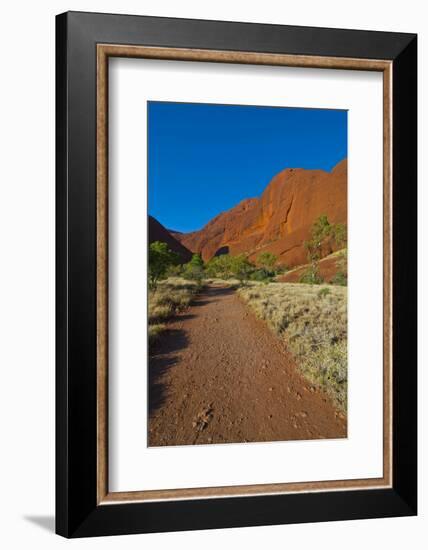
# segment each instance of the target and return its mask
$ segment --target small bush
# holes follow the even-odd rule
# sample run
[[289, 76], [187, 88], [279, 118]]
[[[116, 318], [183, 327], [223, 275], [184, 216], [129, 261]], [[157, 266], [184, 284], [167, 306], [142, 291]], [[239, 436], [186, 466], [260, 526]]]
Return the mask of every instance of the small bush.
[[184, 279], [191, 281], [196, 281], [201, 282], [205, 276], [203, 268], [199, 266], [189, 263], [184, 266], [184, 267], [182, 271], [182, 275]]
[[333, 283], [331, 284], [342, 286], [347, 286], [347, 276], [343, 271], [339, 271], [333, 278], [331, 282]]
[[164, 331], [166, 327], [165, 326], [164, 324], [152, 324], [154, 325], [149, 325], [148, 334], [149, 339], [149, 343], [152, 343], [158, 339], [160, 334]]
[[166, 327], [163, 323], [176, 314], [189, 306], [193, 298], [201, 290], [201, 285], [196, 281], [186, 281], [181, 278], [171, 278], [157, 282], [156, 289], [149, 290], [148, 301], [149, 342], [153, 341], [157, 336]]
[[172, 315], [173, 311], [173, 303], [149, 303], [149, 323], [153, 322], [157, 322], [168, 318]]
[[227, 280], [231, 278], [236, 279], [242, 284], [246, 284], [255, 270], [255, 266], [251, 263], [245, 254], [241, 254], [234, 256], [228, 254], [224, 254], [220, 256], [214, 257], [205, 265], [205, 273], [210, 278], [217, 278]]
[[310, 239], [304, 243], [306, 249], [308, 253], [308, 260], [312, 262], [317, 261], [329, 254], [333, 252], [333, 246], [341, 248], [346, 246], [347, 240], [347, 229], [345, 224], [338, 223], [331, 225], [326, 215], [320, 215], [312, 225]]
[[286, 265], [278, 265], [280, 266], [276, 266], [275, 270], [277, 275], [284, 274], [288, 272], [290, 268]]
[[332, 226], [332, 231], [333, 237], [337, 245], [337, 246], [342, 247], [346, 246], [347, 242], [347, 228], [345, 224], [337, 223]]
[[324, 279], [322, 277], [319, 272], [319, 268], [317, 263], [312, 263], [305, 271], [300, 278], [298, 282], [312, 285], [316, 285], [324, 283]]
[[170, 265], [167, 269], [165, 274], [166, 278], [173, 277], [178, 277], [182, 274], [183, 268], [184, 267], [180, 264], [176, 265]]
[[266, 283], [271, 281], [275, 275], [275, 272], [268, 270], [264, 268], [259, 268], [261, 269], [256, 269], [250, 276], [250, 280], [255, 281], [262, 282], [266, 282]]
[[263, 252], [261, 253], [260, 253], [257, 259], [257, 264], [264, 268], [268, 270], [273, 268], [277, 260], [277, 256], [276, 255], [269, 252]]
[[318, 297], [322, 298], [330, 294], [330, 289], [328, 287], [324, 287], [318, 291]]

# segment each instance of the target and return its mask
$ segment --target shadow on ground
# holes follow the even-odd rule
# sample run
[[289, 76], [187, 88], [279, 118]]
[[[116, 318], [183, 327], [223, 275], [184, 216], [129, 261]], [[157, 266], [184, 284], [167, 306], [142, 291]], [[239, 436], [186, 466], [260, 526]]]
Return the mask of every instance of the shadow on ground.
[[175, 353], [187, 347], [188, 340], [184, 330], [178, 329], [170, 329], [162, 333], [158, 341], [152, 348], [149, 357], [149, 374], [148, 378], [149, 384], [148, 396], [149, 406], [149, 418], [158, 409], [163, 405], [167, 396], [167, 389], [162, 380], [163, 375], [176, 364], [177, 360], [176, 356], [169, 354]]
[[[159, 340], [150, 346], [148, 366], [149, 370], [148, 377], [148, 407], [149, 419], [165, 402], [168, 395], [168, 389], [162, 381], [163, 375], [177, 364], [178, 358], [175, 354], [188, 346], [188, 339], [184, 330], [180, 329], [168, 329], [160, 335]], [[218, 297], [233, 294], [234, 290], [229, 287], [209, 287], [206, 291], [202, 293], [200, 299], [196, 299], [192, 304], [192, 308], [199, 307], [213, 302]], [[180, 320], [194, 319], [198, 314], [189, 312], [179, 315]]]
[[195, 302], [192, 302], [192, 306], [199, 306], [206, 305], [213, 302], [216, 297], [234, 294], [235, 290], [230, 287], [217, 287], [211, 286], [201, 295], [202, 299], [195, 300]]

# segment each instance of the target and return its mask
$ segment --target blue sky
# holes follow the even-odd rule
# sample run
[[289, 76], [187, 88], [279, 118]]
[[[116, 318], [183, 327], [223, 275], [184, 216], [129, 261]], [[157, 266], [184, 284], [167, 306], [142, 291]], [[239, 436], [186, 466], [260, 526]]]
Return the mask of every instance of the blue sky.
[[149, 101], [148, 106], [148, 185], [149, 213], [169, 229], [185, 232], [200, 229], [212, 218], [221, 212], [230, 209], [243, 199], [260, 196], [273, 176], [285, 168], [301, 168], [330, 170], [347, 155], [347, 111], [332, 110], [203, 104], [157, 102]]

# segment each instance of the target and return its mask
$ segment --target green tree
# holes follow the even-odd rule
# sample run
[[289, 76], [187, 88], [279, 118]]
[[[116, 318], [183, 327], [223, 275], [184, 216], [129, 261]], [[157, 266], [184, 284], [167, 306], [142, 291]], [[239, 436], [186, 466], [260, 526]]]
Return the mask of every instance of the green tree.
[[258, 265], [259, 265], [267, 270], [272, 270], [277, 260], [277, 256], [274, 254], [267, 251], [259, 254], [257, 261]]
[[216, 256], [209, 260], [205, 268], [206, 274], [211, 277], [214, 277], [224, 279], [228, 279], [233, 276], [232, 263], [232, 257], [226, 254], [220, 256]]
[[271, 281], [275, 273], [262, 267], [262, 268], [255, 269], [250, 275], [250, 280], [254, 281], [267, 283]]
[[224, 279], [236, 278], [243, 282], [247, 281], [255, 270], [255, 266], [250, 262], [245, 254], [241, 254], [237, 256], [231, 256], [226, 254], [220, 256], [214, 257], [208, 262], [205, 269], [205, 273], [209, 276]]
[[169, 267], [178, 263], [179, 259], [178, 255], [169, 249], [167, 243], [158, 241], [155, 241], [149, 244], [149, 265], [148, 270], [149, 288], [155, 290], [157, 287], [158, 281], [165, 276]]
[[312, 227], [311, 232], [311, 236], [309, 240], [305, 242], [305, 246], [308, 252], [308, 258], [310, 262], [318, 261], [321, 257], [322, 247], [326, 240], [330, 237], [331, 233], [331, 226], [326, 215], [320, 215], [315, 221]]
[[330, 234], [331, 225], [326, 214], [321, 214], [315, 221], [312, 228], [312, 234], [315, 238], [317, 236], [321, 239]]
[[204, 263], [200, 254], [198, 253], [194, 253], [189, 263], [194, 266], [201, 267], [205, 266], [204, 265]]
[[[339, 248], [346, 247], [347, 239], [347, 230], [345, 224], [330, 224], [326, 215], [321, 215], [315, 221], [311, 229], [310, 239], [304, 243], [308, 253], [308, 258], [310, 265], [300, 279], [300, 282], [312, 284], [319, 284], [324, 281], [319, 272], [319, 260], [328, 254], [332, 253], [334, 249], [334, 245]], [[341, 282], [335, 284], [343, 284], [344, 277], [346, 278], [346, 265], [340, 267], [343, 273], [339, 279]], [[346, 253], [345, 255], [345, 265], [346, 263]]]
[[346, 225], [341, 223], [337, 223], [332, 226], [333, 230], [332, 229], [334, 239], [338, 247], [341, 248], [346, 247], [347, 243], [347, 229]]
[[184, 266], [183, 273], [184, 278], [201, 282], [204, 276], [204, 263], [200, 254], [194, 253], [190, 261]]
[[231, 267], [233, 275], [244, 284], [249, 278], [255, 267], [248, 259], [245, 254], [241, 254], [232, 258], [231, 263]]
[[334, 243], [339, 248], [345, 247], [347, 242], [347, 232], [346, 225], [341, 223], [331, 224], [330, 223], [326, 215], [320, 215], [315, 221], [311, 229], [311, 235], [309, 240], [305, 242], [305, 246], [308, 252], [308, 257], [309, 261], [319, 261], [323, 256], [323, 250], [327, 249], [331, 254]]

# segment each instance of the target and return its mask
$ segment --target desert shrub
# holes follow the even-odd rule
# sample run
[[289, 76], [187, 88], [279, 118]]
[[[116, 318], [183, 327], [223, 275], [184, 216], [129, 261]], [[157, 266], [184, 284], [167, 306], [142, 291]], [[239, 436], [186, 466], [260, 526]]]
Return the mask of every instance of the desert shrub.
[[244, 285], [249, 279], [255, 268], [253, 264], [250, 262], [245, 254], [239, 254], [241, 255], [231, 257], [231, 267], [233, 276], [237, 278]]
[[171, 316], [175, 308], [174, 308], [172, 303], [157, 303], [156, 301], [152, 301], [149, 305], [149, 323], [154, 322], [156, 323], [162, 320], [165, 320]]
[[193, 298], [201, 289], [201, 285], [196, 281], [187, 281], [181, 278], [170, 278], [158, 282], [156, 289], [149, 289], [148, 302], [149, 342], [151, 338], [150, 333], [152, 327], [159, 326], [154, 332], [162, 330], [159, 327], [170, 318], [190, 305]]
[[264, 268], [260, 268], [253, 271], [250, 275], [250, 280], [255, 281], [262, 282], [266, 282], [266, 283], [271, 281], [275, 275], [275, 272]]
[[304, 359], [304, 368], [303, 372], [308, 379], [314, 384], [324, 389], [330, 396], [341, 410], [346, 411], [347, 401], [347, 341], [342, 341], [329, 346], [319, 345]]
[[332, 234], [335, 242], [339, 248], [345, 247], [347, 243], [347, 229], [346, 225], [341, 223], [337, 223], [332, 226]]
[[324, 287], [318, 291], [318, 297], [322, 298], [330, 294], [330, 289], [328, 287]]
[[176, 265], [172, 265], [168, 266], [167, 271], [166, 269], [165, 276], [166, 278], [171, 277], [179, 277], [181, 276], [183, 271], [183, 267], [180, 263]]
[[342, 271], [340, 271], [336, 273], [336, 274], [332, 279], [332, 284], [342, 286], [347, 286], [347, 275]]
[[263, 268], [267, 270], [272, 270], [272, 269], [275, 264], [277, 260], [277, 256], [275, 254], [265, 251], [267, 252], [264, 252], [260, 253], [257, 259], [257, 264]]
[[338, 270], [336, 274], [332, 280], [332, 283], [338, 285], [343, 286], [347, 286], [347, 278], [348, 274], [347, 263], [347, 248], [346, 248], [339, 252], [338, 258], [336, 263]]
[[322, 252], [322, 247], [331, 236], [332, 231], [332, 227], [330, 224], [326, 215], [320, 215], [315, 221], [311, 229], [311, 236], [309, 240], [304, 243], [305, 247], [308, 252], [308, 257], [309, 261], [313, 262], [317, 261], [321, 258]]
[[[311, 234], [310, 239], [304, 242], [308, 255], [308, 261], [312, 264], [301, 277], [300, 282], [311, 284], [319, 284], [323, 282], [318, 270], [318, 263], [320, 259], [333, 252], [333, 245], [337, 248], [346, 247], [347, 239], [347, 229], [345, 224], [338, 223], [334, 224], [330, 224], [326, 215], [321, 215], [315, 221], [311, 229]], [[346, 252], [340, 268], [346, 278], [347, 269]], [[338, 278], [334, 284], [345, 285], [343, 276]]]
[[182, 271], [182, 277], [187, 280], [192, 281], [196, 281], [201, 282], [203, 279], [205, 274], [203, 268], [202, 268], [198, 266], [194, 266], [189, 263], [184, 266], [184, 267]]
[[277, 275], [282, 274], [284, 274], [288, 272], [290, 268], [286, 265], [279, 265], [275, 267], [275, 271]]
[[341, 223], [333, 224], [331, 225], [326, 215], [320, 215], [315, 221], [312, 226], [310, 239], [304, 243], [308, 253], [308, 259], [312, 261], [321, 259], [326, 254], [323, 254], [323, 248], [328, 250], [326, 251], [331, 254], [333, 243], [339, 248], [345, 247], [347, 240], [347, 230], [346, 225]]
[[206, 264], [205, 272], [208, 277], [217, 278], [226, 280], [232, 278], [236, 279], [242, 283], [240, 284], [245, 284], [250, 279], [251, 275], [255, 270], [255, 266], [251, 263], [246, 255], [242, 254], [235, 256], [225, 254], [213, 258]]
[[[309, 381], [323, 390], [331, 397], [338, 408], [345, 412], [347, 407], [347, 293], [344, 287], [329, 285], [328, 292], [306, 285], [287, 283], [272, 283], [255, 287], [244, 287], [238, 290], [239, 295], [255, 312], [260, 318], [265, 320], [270, 328], [284, 341], [296, 360], [298, 368]], [[320, 300], [320, 291], [323, 296]]]
[[165, 326], [164, 324], [154, 324], [150, 325], [149, 323], [148, 333], [149, 341], [149, 343], [152, 343], [158, 339], [160, 334], [164, 331], [166, 327]]
[[316, 285], [324, 283], [324, 279], [322, 277], [319, 272], [318, 262], [313, 262], [304, 272], [300, 278], [298, 282], [312, 285]]
[[226, 255], [217, 256], [208, 261], [205, 268], [205, 272], [208, 277], [223, 279], [227, 280], [233, 276], [231, 256], [224, 254]]

